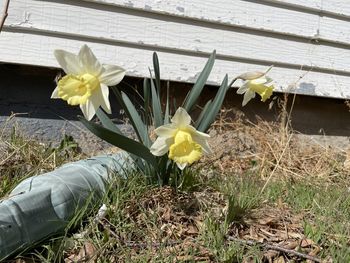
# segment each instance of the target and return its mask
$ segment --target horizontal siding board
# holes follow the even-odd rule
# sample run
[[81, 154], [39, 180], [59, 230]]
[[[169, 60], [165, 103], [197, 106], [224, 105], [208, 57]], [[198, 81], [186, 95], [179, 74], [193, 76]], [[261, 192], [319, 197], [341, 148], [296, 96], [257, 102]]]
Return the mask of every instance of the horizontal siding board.
[[[156, 0], [85, 0], [83, 1], [111, 5], [121, 6], [132, 9], [139, 9], [150, 12], [166, 13], [164, 14], [205, 21], [209, 21], [219, 24], [225, 24], [238, 27], [251, 28], [263, 31], [274, 32], [286, 35], [291, 35], [309, 39], [335, 43], [345, 43], [350, 44], [348, 37], [341, 34], [334, 34], [334, 28], [347, 28], [350, 19], [344, 20], [344, 15], [335, 13], [331, 13], [331, 18], [326, 15], [320, 15], [321, 2], [317, 1], [302, 1], [254, 0], [228, 0], [206, 1], [204, 5], [202, 0], [180, 1], [164, 0], [160, 1]], [[349, 8], [350, 2], [346, 5], [344, 3], [340, 5]], [[301, 7], [295, 10], [291, 7]], [[326, 4], [330, 8], [331, 4]]]
[[195, 53], [202, 52], [211, 53], [215, 48], [220, 56], [244, 60], [261, 64], [271, 64], [295, 68], [306, 66], [312, 67], [314, 71], [320, 69], [324, 71], [350, 73], [350, 51], [341, 47], [321, 45], [300, 41], [296, 41], [286, 38], [278, 38], [270, 35], [252, 34], [243, 30], [234, 31], [229, 28], [221, 29], [204, 27], [200, 25], [194, 25], [177, 21], [165, 21], [157, 17], [145, 16], [131, 12], [117, 12], [117, 10], [96, 9], [87, 7], [74, 6], [52, 2], [40, 2], [32, 0], [20, 0], [12, 3], [11, 14], [5, 25], [12, 27], [19, 27], [56, 32], [105, 38], [119, 42], [160, 47], [185, 50]]
[[307, 9], [312, 9], [316, 11], [319, 11], [320, 14], [325, 14], [337, 16], [342, 17], [350, 17], [350, 2], [347, 0], [305, 0], [259, 0], [268, 2], [277, 3], [294, 6]]
[[[343, 21], [339, 22], [340, 20], [330, 17], [325, 16], [321, 16], [320, 18], [319, 31], [319, 35], [318, 37], [322, 39], [333, 39], [335, 43], [336, 42], [343, 43], [350, 43], [350, 19], [347, 21]], [[350, 0], [349, 1], [349, 6], [350, 4]], [[346, 48], [350, 48], [350, 45], [349, 47]]]
[[[41, 35], [10, 32], [4, 32], [1, 33], [0, 44], [0, 50], [6, 50], [6, 52], [2, 52], [0, 57], [1, 61], [35, 65], [59, 67], [53, 55], [53, 50], [59, 48], [67, 50], [76, 53], [82, 44], [87, 43], [93, 50], [103, 63], [117, 63], [127, 69], [128, 75], [135, 76], [148, 76], [148, 68], [152, 62], [152, 50], [147, 50], [106, 44], [102, 45], [97, 42], [80, 41], [75, 39], [64, 38], [41, 34]], [[340, 98], [350, 98], [350, 77], [299, 70], [281, 68], [275, 67], [271, 72], [271, 77], [275, 79], [277, 88], [281, 91], [286, 92], [295, 92], [301, 94]], [[207, 58], [203, 57], [197, 57], [166, 52], [158, 52], [159, 57], [162, 70], [162, 78], [176, 81], [189, 82], [193, 82], [197, 77]], [[215, 84], [219, 84], [227, 72], [231, 78], [246, 71], [255, 70], [265, 70], [265, 67], [244, 63], [240, 63], [233, 61], [217, 60], [209, 79], [210, 83]], [[295, 84], [295, 89], [289, 89]]]
[[137, 0], [133, 1], [117, 0], [85, 0], [83, 1], [121, 6], [133, 9], [139, 9], [151, 12], [155, 12], [187, 18], [205, 21], [210, 21], [214, 23], [245, 27], [257, 28], [257, 29], [296, 35], [311, 38], [317, 33], [315, 29], [318, 24], [318, 17], [295, 11], [268, 6], [257, 3], [252, 3], [241, 0], [232, 1], [228, 0], [206, 1], [204, 5], [202, 0], [181, 1], [163, 0], [165, 1], [149, 0]]
[[328, 1], [322, 1], [321, 8], [322, 10], [326, 10], [332, 12], [333, 12], [339, 15], [350, 17], [350, 2], [347, 0], [330, 0]]
[[279, 3], [284, 4], [288, 6], [288, 5], [301, 7], [314, 9], [316, 10], [320, 10], [322, 5], [322, 1], [324, 0], [286, 0], [262, 0], [260, 1], [266, 2]]
[[[265, 70], [270, 63], [275, 65], [271, 73], [280, 91], [337, 98], [350, 98], [350, 35], [348, 11], [349, 5], [345, 1], [253, 0], [227, 0], [207, 1], [193, 0], [189, 1], [151, 0], [79, 0], [51, 1], [18, 0], [11, 1], [9, 13], [4, 29], [0, 36], [0, 61], [43, 66], [58, 67], [52, 53], [54, 49], [61, 48], [76, 52], [82, 44], [87, 42], [94, 50], [99, 58], [106, 63], [116, 63], [126, 68], [128, 75], [141, 77], [148, 76], [148, 67], [152, 65], [152, 51], [157, 49], [161, 62], [162, 78], [175, 81], [194, 82], [205, 62], [208, 55], [213, 49], [217, 49], [218, 59], [208, 82], [218, 85], [226, 73], [232, 77], [250, 70]], [[296, 91], [286, 88], [296, 82]]]

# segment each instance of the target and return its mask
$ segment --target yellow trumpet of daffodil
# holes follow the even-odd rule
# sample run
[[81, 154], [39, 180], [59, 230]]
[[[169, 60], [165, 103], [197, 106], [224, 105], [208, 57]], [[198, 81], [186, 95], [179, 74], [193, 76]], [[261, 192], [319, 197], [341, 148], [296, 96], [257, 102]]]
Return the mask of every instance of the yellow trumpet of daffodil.
[[211, 151], [208, 142], [209, 135], [198, 131], [191, 125], [191, 118], [184, 108], [179, 107], [172, 119], [171, 118], [171, 123], [158, 127], [155, 131], [158, 137], [151, 147], [150, 152], [156, 156], [161, 156], [169, 152], [168, 157], [176, 163], [178, 167], [182, 170], [187, 166], [200, 159], [203, 153], [210, 153]]
[[66, 101], [70, 105], [79, 105], [86, 119], [91, 120], [95, 114], [100, 105], [107, 113], [111, 113], [111, 109], [108, 97], [109, 95], [109, 90], [108, 86], [112, 86], [118, 84], [123, 78], [125, 74], [125, 70], [119, 66], [111, 65], [102, 65], [96, 58], [92, 51], [87, 45], [83, 45], [77, 55], [63, 50], [55, 50], [54, 54], [59, 64], [67, 75], [58, 81], [57, 85], [50, 98], [60, 98]]
[[245, 106], [251, 99], [255, 97], [256, 93], [258, 93], [261, 97], [261, 101], [264, 102], [271, 97], [272, 93], [273, 93], [274, 87], [272, 84], [272, 79], [266, 76], [266, 74], [271, 68], [266, 72], [265, 73], [259, 72], [248, 72], [238, 77], [239, 78], [245, 80], [245, 83], [237, 90], [237, 94], [244, 94], [243, 103], [242, 101], [242, 106]]

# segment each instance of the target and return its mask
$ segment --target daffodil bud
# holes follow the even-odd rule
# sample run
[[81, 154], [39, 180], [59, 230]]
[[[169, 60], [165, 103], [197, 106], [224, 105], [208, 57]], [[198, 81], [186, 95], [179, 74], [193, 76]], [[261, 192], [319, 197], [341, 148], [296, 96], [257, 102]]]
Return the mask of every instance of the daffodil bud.
[[256, 79], [261, 77], [265, 75], [265, 73], [256, 71], [250, 71], [252, 72], [248, 72], [244, 73], [237, 77], [239, 79], [246, 80], [244, 81]]
[[245, 80], [245, 83], [237, 90], [237, 94], [244, 94], [243, 103], [242, 101], [242, 106], [245, 106], [251, 99], [255, 97], [256, 93], [260, 95], [261, 97], [261, 101], [265, 102], [266, 100], [270, 98], [273, 92], [274, 88], [272, 84], [272, 79], [266, 76], [266, 73], [270, 71], [272, 67], [272, 65], [265, 73], [259, 72], [248, 72], [241, 75], [238, 78]]

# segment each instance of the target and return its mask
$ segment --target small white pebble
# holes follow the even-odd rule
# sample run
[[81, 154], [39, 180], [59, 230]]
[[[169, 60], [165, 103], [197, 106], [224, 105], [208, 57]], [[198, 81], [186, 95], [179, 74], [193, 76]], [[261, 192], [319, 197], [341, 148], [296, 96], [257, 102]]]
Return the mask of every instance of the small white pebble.
[[103, 219], [106, 215], [107, 211], [107, 207], [104, 203], [99, 209], [97, 214], [95, 218], [95, 222], [99, 222], [98, 221]]

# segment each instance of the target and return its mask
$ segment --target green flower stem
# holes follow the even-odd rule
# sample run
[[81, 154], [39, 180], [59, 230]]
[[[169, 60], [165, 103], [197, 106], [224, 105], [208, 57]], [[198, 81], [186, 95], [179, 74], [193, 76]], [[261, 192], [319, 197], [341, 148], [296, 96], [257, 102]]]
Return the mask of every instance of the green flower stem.
[[233, 79], [228, 86], [228, 88], [232, 88], [232, 86], [234, 83], [238, 78], [237, 77]]

